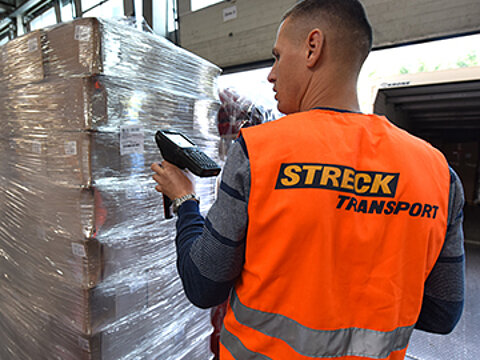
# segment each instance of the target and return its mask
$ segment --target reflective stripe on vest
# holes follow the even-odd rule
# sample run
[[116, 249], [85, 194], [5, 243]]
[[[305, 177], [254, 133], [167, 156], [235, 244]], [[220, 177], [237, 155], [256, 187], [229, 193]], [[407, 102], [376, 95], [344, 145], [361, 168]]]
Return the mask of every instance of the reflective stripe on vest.
[[[375, 331], [368, 329], [352, 328], [329, 331], [316, 330], [304, 326], [293, 320], [281, 315], [259, 311], [248, 307], [241, 303], [235, 291], [233, 291], [230, 301], [231, 308], [238, 322], [253, 329], [286, 342], [297, 352], [302, 355], [315, 358], [322, 357], [331, 357], [354, 356], [382, 359], [386, 357], [392, 352], [405, 349], [415, 326], [401, 327], [389, 332]], [[239, 339], [223, 328], [222, 333], [222, 343], [232, 354], [236, 359], [270, 359], [265, 356], [246, 349]], [[319, 343], [324, 345], [319, 347]]]
[[221, 331], [221, 342], [229, 352], [233, 355], [235, 359], [248, 360], [272, 360], [271, 358], [255, 352], [251, 351], [245, 347], [239, 339], [223, 327]]

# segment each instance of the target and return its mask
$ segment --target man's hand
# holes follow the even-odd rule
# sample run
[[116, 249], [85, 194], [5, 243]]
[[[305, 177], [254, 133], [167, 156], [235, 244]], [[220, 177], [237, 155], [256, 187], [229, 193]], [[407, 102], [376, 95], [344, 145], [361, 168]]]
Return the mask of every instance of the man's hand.
[[194, 192], [194, 188], [193, 184], [187, 176], [185, 172], [180, 169], [176, 166], [164, 160], [161, 164], [155, 163], [151, 165], [151, 168], [155, 173], [152, 178], [159, 184], [155, 188], [157, 191], [162, 193], [167, 196], [172, 200], [190, 194]]

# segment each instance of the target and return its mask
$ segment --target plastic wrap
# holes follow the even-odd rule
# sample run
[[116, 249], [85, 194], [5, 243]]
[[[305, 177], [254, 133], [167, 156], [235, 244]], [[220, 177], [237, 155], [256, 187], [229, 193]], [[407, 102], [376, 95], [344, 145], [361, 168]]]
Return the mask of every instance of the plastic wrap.
[[[186, 359], [210, 359], [209, 338], [211, 331], [208, 312], [194, 308], [185, 297], [177, 272], [174, 241], [176, 220], [164, 220], [161, 194], [155, 192], [150, 163], [162, 160], [153, 136], [159, 128], [173, 128], [183, 132], [195, 141], [205, 152], [218, 161], [220, 140], [216, 120], [219, 103], [215, 82], [220, 70], [215, 66], [157, 36], [139, 31], [124, 24], [96, 19], [78, 19], [73, 22], [34, 32], [10, 42], [0, 48], [0, 100], [0, 152], [0, 308], [1, 359]], [[196, 189], [202, 200], [201, 211], [205, 212], [214, 200], [215, 179], [197, 179]]]
[[266, 122], [274, 120], [277, 114], [271, 109], [262, 105], [261, 101], [254, 101], [247, 96], [240, 94], [235, 88], [226, 87], [219, 90], [219, 96], [221, 103], [217, 116], [217, 126], [221, 141], [219, 151], [219, 155], [222, 160], [225, 159], [231, 144], [237, 137], [241, 128], [253, 126]]

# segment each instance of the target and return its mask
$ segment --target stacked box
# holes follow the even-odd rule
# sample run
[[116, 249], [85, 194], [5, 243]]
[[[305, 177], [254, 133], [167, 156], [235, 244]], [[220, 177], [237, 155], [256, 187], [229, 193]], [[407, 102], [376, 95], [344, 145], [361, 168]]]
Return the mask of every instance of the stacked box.
[[42, 48], [44, 38], [42, 30], [36, 30], [20, 38], [12, 40], [0, 48], [0, 87], [4, 88], [8, 86], [16, 87], [34, 82], [39, 82], [43, 80], [45, 76], [43, 53]]
[[[217, 67], [155, 35], [139, 31], [124, 23], [92, 19], [78, 19], [73, 22], [34, 32], [10, 42], [0, 48], [4, 60], [0, 66], [0, 117], [2, 121], [0, 132], [0, 201], [0, 308], [1, 359], [209, 359], [209, 314], [190, 305], [184, 294], [176, 269], [174, 220], [164, 220], [162, 198], [154, 189], [150, 163], [162, 160], [153, 136], [159, 128], [174, 128], [185, 133], [217, 160], [218, 137], [215, 120], [218, 104], [215, 85], [219, 71]], [[200, 179], [197, 184], [197, 192], [202, 199], [202, 211], [208, 209], [214, 199], [215, 179]]]
[[465, 202], [470, 205], [474, 205], [476, 200], [478, 191], [476, 181], [478, 181], [477, 174], [479, 167], [479, 152], [480, 146], [479, 142], [457, 143], [450, 142], [448, 143], [440, 144], [439, 147], [445, 155], [450, 165], [457, 173], [462, 180], [464, 189]]

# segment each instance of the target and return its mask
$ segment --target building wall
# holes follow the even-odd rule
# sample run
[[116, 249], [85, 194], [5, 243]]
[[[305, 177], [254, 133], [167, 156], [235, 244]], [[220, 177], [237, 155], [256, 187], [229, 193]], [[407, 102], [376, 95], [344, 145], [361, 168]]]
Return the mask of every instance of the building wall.
[[[226, 67], [260, 61], [268, 60], [272, 58], [271, 52], [279, 23], [283, 13], [294, 4], [295, 0], [240, 0], [223, 2], [195, 12], [190, 12], [190, 0], [179, 0], [180, 36], [180, 42], [181, 46], [213, 62], [222, 67]], [[233, 6], [237, 6], [237, 19], [223, 22], [223, 10]]]
[[[222, 67], [226, 67], [271, 60], [271, 50], [282, 14], [295, 4], [296, 0], [233, 0], [225, 1], [195, 12], [190, 12], [190, 0], [179, 0], [180, 42], [182, 46]], [[374, 29], [374, 47], [384, 47], [469, 33], [480, 32], [480, 0], [363, 0]], [[237, 6], [237, 18], [224, 22], [223, 9]]]

